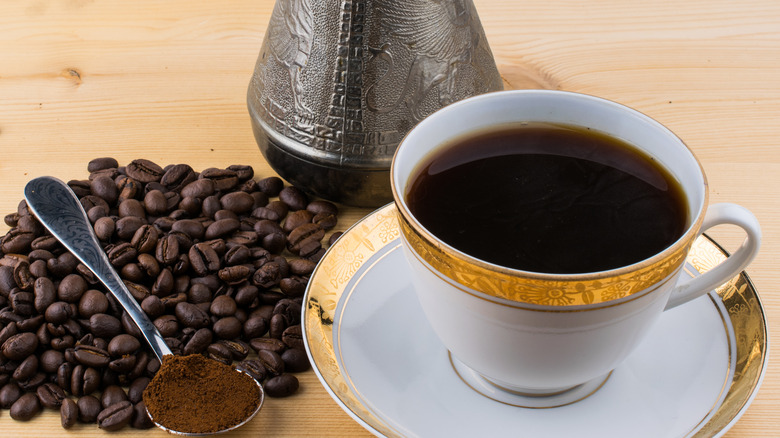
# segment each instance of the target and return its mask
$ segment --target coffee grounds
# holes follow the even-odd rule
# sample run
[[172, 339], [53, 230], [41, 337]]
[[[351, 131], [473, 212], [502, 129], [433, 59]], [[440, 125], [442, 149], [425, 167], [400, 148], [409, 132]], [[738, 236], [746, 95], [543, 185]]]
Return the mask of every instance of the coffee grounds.
[[260, 402], [260, 393], [254, 379], [244, 373], [236, 372], [234, 367], [197, 355], [182, 356], [168, 355], [163, 358], [161, 368], [149, 384], [143, 394], [143, 399], [150, 415], [155, 422], [171, 430], [189, 433], [208, 433], [222, 430], [238, 425], [251, 416]]

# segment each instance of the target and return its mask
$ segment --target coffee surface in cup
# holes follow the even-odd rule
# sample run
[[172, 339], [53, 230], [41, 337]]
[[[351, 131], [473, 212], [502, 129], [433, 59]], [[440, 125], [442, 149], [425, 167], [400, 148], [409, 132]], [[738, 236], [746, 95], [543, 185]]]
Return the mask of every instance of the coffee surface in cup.
[[442, 146], [419, 166], [405, 195], [409, 208], [422, 225], [435, 236], [460, 251], [490, 263], [521, 270], [556, 274], [597, 272], [629, 265], [645, 259], [663, 250], [681, 237], [688, 225], [687, 201], [681, 186], [671, 174], [651, 157], [619, 139], [584, 128], [544, 123], [523, 124], [462, 137]]

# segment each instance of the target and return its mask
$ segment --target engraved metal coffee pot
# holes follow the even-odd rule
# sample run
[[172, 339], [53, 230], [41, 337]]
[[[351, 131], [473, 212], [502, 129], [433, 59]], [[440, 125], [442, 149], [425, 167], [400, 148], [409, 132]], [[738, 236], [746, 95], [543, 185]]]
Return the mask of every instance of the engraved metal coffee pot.
[[391, 201], [389, 170], [394, 151], [403, 136], [418, 122], [439, 108], [466, 97], [502, 89], [502, 82], [472, 0], [277, 0], [248, 90], [248, 107], [256, 140], [263, 154], [273, 169], [289, 182], [315, 195], [334, 201], [359, 206], [379, 206]]

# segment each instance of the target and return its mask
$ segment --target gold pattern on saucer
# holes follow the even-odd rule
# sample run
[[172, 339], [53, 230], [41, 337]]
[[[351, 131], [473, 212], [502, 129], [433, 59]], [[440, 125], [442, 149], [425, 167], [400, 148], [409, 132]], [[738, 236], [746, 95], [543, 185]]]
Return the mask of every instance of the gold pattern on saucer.
[[550, 306], [566, 306], [595, 304], [620, 299], [644, 290], [662, 281], [682, 266], [685, 260], [685, 255], [693, 239], [681, 245], [665, 257], [654, 263], [649, 263], [636, 270], [618, 270], [612, 276], [586, 275], [569, 276], [563, 275], [518, 275], [517, 271], [464, 259], [461, 255], [450, 248], [436, 243], [424, 237], [398, 212], [399, 221], [403, 235], [418, 256], [437, 272], [465, 287], [492, 296], [520, 303]]
[[[334, 349], [333, 325], [339, 303], [348, 299], [344, 294], [355, 280], [355, 274], [363, 267], [374, 263], [380, 251], [400, 245], [399, 225], [394, 204], [388, 204], [360, 221], [342, 235], [322, 260], [312, 275], [304, 300], [303, 328], [305, 344], [312, 360], [314, 370], [331, 395], [359, 422], [382, 436], [393, 437], [402, 435], [364, 406], [360, 398], [350, 389]], [[734, 351], [736, 363], [731, 381], [726, 380], [726, 393], [721, 403], [715, 405], [690, 432], [694, 437], [711, 437], [730, 426], [748, 405], [760, 382], [766, 367], [768, 348], [767, 322], [759, 296], [744, 272], [715, 290], [728, 313], [724, 325], [726, 330], [734, 334], [736, 345], [730, 345], [729, 350]], [[684, 274], [694, 276], [707, 271], [726, 258], [725, 252], [705, 234], [694, 242], [687, 258], [688, 266], [693, 267]]]
[[[747, 407], [753, 393], [761, 381], [767, 360], [768, 346], [767, 324], [759, 296], [747, 275], [743, 272], [715, 290], [721, 298], [724, 306], [728, 313], [729, 322], [733, 328], [736, 342], [736, 365], [731, 383], [728, 388], [726, 396], [712, 417], [694, 436], [703, 438], [713, 436], [730, 424], [737, 414]], [[702, 236], [689, 253], [688, 262], [700, 273], [705, 272], [727, 258], [725, 251], [711, 240]]]
[[303, 319], [305, 342], [314, 361], [316, 370], [347, 409], [385, 436], [397, 436], [397, 432], [391, 430], [371, 412], [364, 407], [362, 403], [352, 392], [339, 367], [333, 344], [333, 320], [338, 303], [348, 283], [365, 262], [380, 249], [394, 241], [400, 237], [399, 229], [394, 207], [390, 204], [376, 211], [356, 224], [341, 236], [321, 261], [310, 280], [305, 301], [305, 311]]

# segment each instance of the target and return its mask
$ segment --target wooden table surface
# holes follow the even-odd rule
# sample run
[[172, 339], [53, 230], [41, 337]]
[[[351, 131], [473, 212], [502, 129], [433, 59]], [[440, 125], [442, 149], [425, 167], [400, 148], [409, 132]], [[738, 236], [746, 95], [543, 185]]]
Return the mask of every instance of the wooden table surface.
[[[29, 178], [47, 174], [69, 180], [87, 177], [86, 162], [97, 156], [115, 156], [123, 165], [136, 158], [147, 158], [162, 164], [185, 162], [197, 169], [251, 164], [260, 176], [273, 175], [254, 142], [245, 102], [246, 90], [273, 6], [273, 0], [235, 0], [217, 1], [18, 0], [0, 2], [0, 213], [14, 212]], [[770, 0], [691, 0], [683, 2], [627, 2], [620, 0], [475, 0], [478, 11], [506, 88], [548, 88], [581, 92], [605, 97], [638, 109], [673, 129], [694, 150], [708, 173], [712, 202], [735, 201], [751, 209], [763, 224], [763, 250], [747, 271], [762, 298], [773, 340], [780, 331], [780, 278], [777, 267], [780, 257], [780, 147], [780, 3]], [[302, 375], [302, 390], [290, 399], [270, 399], [259, 417], [231, 436], [369, 436], [326, 393], [312, 372]], [[780, 437], [780, 364], [771, 359], [763, 385], [748, 411], [726, 437]], [[60, 428], [58, 414], [47, 412], [28, 423], [14, 422], [5, 410], [0, 413], [0, 433], [4, 436], [72, 436]], [[742, 236], [726, 226], [712, 235], [729, 249], [734, 249]], [[338, 227], [344, 229], [370, 210], [344, 207]], [[80, 436], [104, 435], [93, 425], [74, 428]], [[125, 431], [122, 436], [166, 436], [161, 431]], [[0, 235], [8, 228], [0, 223]]]

